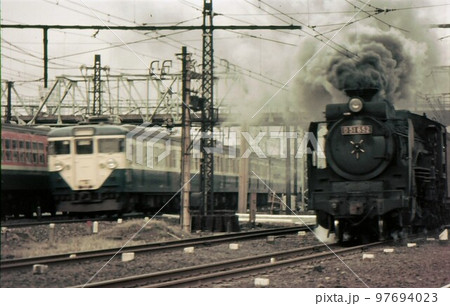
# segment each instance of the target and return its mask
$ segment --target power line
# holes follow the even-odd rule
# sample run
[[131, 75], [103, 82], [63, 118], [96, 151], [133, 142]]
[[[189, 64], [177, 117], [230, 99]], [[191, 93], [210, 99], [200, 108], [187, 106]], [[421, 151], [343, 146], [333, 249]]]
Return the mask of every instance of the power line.
[[[265, 84], [277, 87], [284, 85], [283, 83], [278, 81], [271, 78], [255, 72], [250, 69], [243, 67], [239, 65], [236, 65], [223, 58], [215, 56], [215, 62], [216, 64], [227, 68], [227, 63], [233, 68], [237, 68], [236, 72], [244, 73], [249, 77], [254, 79]], [[191, 49], [200, 53], [203, 51], [194, 46], [187, 44], [183, 44]], [[166, 39], [168, 39], [177, 43], [180, 44], [182, 43], [170, 37]], [[175, 47], [166, 42], [162, 42], [164, 43], [175, 48]], [[197, 58], [200, 55], [193, 53]]]
[[[279, 13], [286, 16], [291, 20], [297, 22], [303, 26], [307, 27], [318, 35], [314, 35], [302, 29], [301, 31], [310, 36], [318, 40], [323, 43], [326, 43], [325, 38], [327, 41], [327, 45], [336, 51], [348, 57], [352, 56], [353, 57], [357, 57], [357, 55], [348, 49], [341, 45], [333, 41], [329, 41], [327, 37], [326, 37], [321, 33], [316, 30], [313, 26], [307, 25], [303, 22], [290, 16], [269, 4], [268, 4], [261, 0], [258, 1]], [[255, 7], [267, 13], [271, 14], [271, 13], [259, 6], [253, 3], [246, 0], [246, 2]], [[272, 15], [278, 19], [288, 23], [288, 22], [272, 14]], [[320, 38], [321, 35], [324, 39]]]
[[[266, 84], [273, 85], [275, 86], [277, 84], [279, 85], [277, 81], [256, 73], [248, 69], [235, 64], [232, 65], [239, 68], [246, 73], [248, 76]], [[166, 36], [160, 36], [155, 38], [160, 40], [159, 41], [172, 47], [178, 50], [180, 46], [174, 46], [169, 43], [162, 40], [161, 38], [165, 38], [173, 41], [180, 45], [184, 45], [186, 44]], [[77, 10], [74, 10], [68, 7], [62, 6], [56, 3], [50, 2], [47, 0], [43, 0], [43, 1], [51, 3], [84, 15], [91, 17], [93, 16]], [[93, 37], [92, 35], [86, 35], [79, 33], [74, 33], [63, 31], [60, 29], [53, 29], [53, 30], [72, 35], [85, 36]], [[187, 1], [180, 1], [193, 8], [201, 12], [203, 10], [197, 7], [196, 7], [191, 3]], [[140, 31], [132, 31], [141, 35], [148, 36]], [[128, 20], [124, 18], [119, 17], [117, 18], [123, 19], [128, 22], [136, 24], [135, 22]], [[11, 22], [20, 24], [20, 22], [10, 20], [6, 19], [2, 19]], [[112, 17], [118, 17], [111, 14], [105, 14]], [[143, 56], [148, 57], [148, 54], [139, 54]], [[292, 35], [296, 35], [288, 31], [287, 34]], [[95, 39], [100, 39], [98, 40], [105, 41], [98, 38], [94, 36]], [[195, 19], [202, 18], [200, 17], [202, 16], [194, 18]], [[261, 80], [261, 78], [265, 79], [266, 81]], [[177, 22], [182, 23], [187, 21]], [[158, 33], [157, 30], [153, 32]], [[118, 48], [125, 48], [122, 46]], [[64, 58], [63, 56], [58, 58]], [[224, 59], [220, 59], [220, 63], [221, 61]], [[281, 33], [286, 33], [285, 31]], [[55, 60], [56, 58], [51, 59]], [[197, 50], [197, 48], [193, 48]]]
[[[183, 25], [155, 26], [144, 25], [132, 26], [124, 26], [120, 25], [118, 26], [96, 25], [59, 25], [29, 24], [1, 24], [0, 28], [34, 29], [65, 29], [88, 30], [124, 30], [147, 31], [183, 30], [202, 30], [204, 26], [198, 25], [187, 26]], [[213, 30], [274, 30], [278, 29], [291, 30], [301, 30], [301, 26], [291, 25], [215, 25]]]
[[[106, 47], [85, 51], [81, 51], [76, 53], [65, 55], [50, 58], [50, 60], [65, 58], [80, 55], [87, 54], [100, 51], [116, 48], [123, 48], [127, 45], [131, 45], [148, 41], [152, 40], [156, 40], [161, 38], [186, 32], [187, 31], [180, 31], [182, 32], [173, 33], [165, 35], [161, 35], [157, 37], [152, 37], [144, 39], [143, 39], [125, 43], [127, 44], [120, 43], [115, 45], [110, 44], [112, 45]], [[147, 56], [149, 55], [143, 54], [141, 54]]]
[[[393, 11], [393, 9], [381, 9], [369, 4], [366, 4], [369, 6], [376, 9], [376, 11], [374, 14], [370, 13], [363, 9], [352, 3], [348, 0], [345, 1], [357, 9], [363, 12], [373, 18], [390, 27], [395, 28], [401, 31], [408, 32], [410, 32], [409, 31], [399, 27], [393, 25], [388, 23], [381, 19], [375, 16], [375, 15], [383, 13], [387, 13]], [[360, 0], [356, 0], [359, 2], [365, 4]]]
[[[15, 49], [5, 46], [3, 46], [3, 48], [26, 55], [30, 56], [37, 59], [42, 60], [42, 57], [38, 56], [30, 52], [35, 52], [33, 51], [18, 47], [18, 46], [2, 38], [2, 41], [10, 46], [15, 48]], [[77, 64], [77, 67], [65, 65], [66, 64], [62, 64], [55, 62], [52, 63], [55, 65], [60, 66], [62, 67], [52, 67], [52, 69], [64, 69], [66, 68], [71, 69], [75, 69], [81, 65], [80, 63], [75, 62], [71, 61], [76, 64]]]
[[[100, 10], [91, 7], [88, 9], [99, 14], [103, 15], [109, 19], [112, 18], [127, 22], [131, 24], [138, 25], [146, 25], [146, 23], [141, 24], [136, 22], [136, 21], [125, 18], [105, 12], [104, 10]], [[98, 18], [95, 16], [86, 12], [82, 11], [66, 6], [62, 5], [58, 2], [55, 3], [48, 0], [41, 0], [43, 1], [72, 11], [97, 20]], [[193, 18], [181, 21], [173, 22], [155, 23], [151, 23], [155, 25], [168, 24], [180, 24], [185, 23], [196, 20], [202, 18], [202, 16], [198, 16]], [[76, 1], [66, 0], [68, 2], [72, 4], [80, 7], [86, 10], [86, 6], [80, 3], [74, 2]], [[118, 24], [107, 19], [107, 23], [118, 25]]]
[[[389, 12], [394, 11], [407, 10], [418, 9], [429, 8], [445, 6], [449, 6], [450, 4], [446, 3], [448, 4], [441, 4], [431, 5], [415, 6], [399, 8], [387, 9], [383, 9], [383, 12]], [[377, 10], [381, 10], [380, 8], [376, 8]]]
[[[109, 26], [102, 25], [104, 26], [95, 25], [91, 26], [79, 25], [41, 25], [19, 24], [1, 24], [0, 28], [38, 29], [43, 29], [44, 33], [50, 29], [74, 29], [83, 30], [94, 29], [101, 30], [105, 29], [112, 30], [138, 30], [140, 31], [145, 30], [149, 31], [172, 30], [202, 30], [203, 26]], [[287, 29], [291, 30], [296, 29], [301, 29], [301, 26], [287, 25], [283, 26], [273, 25], [264, 25], [260, 26], [254, 25], [240, 25], [220, 26], [214, 26], [214, 30], [241, 30], [239, 29], [253, 30], [268, 29], [266, 30], [279, 29]], [[47, 56], [44, 51], [44, 64], [47, 60]], [[112, 47], [105, 47], [100, 50], [110, 49]], [[88, 53], [89, 52], [79, 52], [77, 55]], [[61, 57], [54, 57], [52, 60], [68, 56], [63, 56]], [[43, 79], [46, 79], [45, 75]], [[167, 37], [168, 35], [163, 36]]]
[[296, 47], [299, 45], [295, 44], [289, 43], [276, 40], [263, 37], [260, 37], [253, 35], [245, 33], [233, 31], [232, 30], [228, 30], [228, 32], [244, 36], [256, 39], [273, 42], [276, 43], [291, 46]]
[[[42, 0], [45, 2], [64, 8], [83, 15], [90, 17], [94, 17], [94, 16], [85, 12], [66, 6], [46, 0]], [[261, 76], [269, 81], [269, 85], [277, 82], [259, 74], [255, 74], [251, 70], [234, 65], [249, 73], [249, 76], [253, 76], [258, 75], [257, 80], [261, 81]], [[108, 18], [114, 18], [134, 24], [138, 24], [134, 21], [131, 21], [128, 19], [120, 17], [94, 9], [93, 9], [101, 14], [107, 16]], [[198, 11], [202, 12], [202, 9], [196, 7], [188, 1], [183, 2]], [[256, 26], [250, 25], [248, 26], [236, 26], [236, 29], [244, 27], [246, 29], [256, 29]], [[180, 24], [195, 20], [202, 16], [182, 21], [177, 23], [178, 28]], [[66, 56], [65, 56], [51, 58], [53, 60], [68, 57]], [[82, 5], [72, 1], [68, 1], [72, 4], [80, 6]], [[172, 39], [171, 40], [181, 44], [184, 44], [176, 40]], [[106, 27], [109, 29], [115, 29], [115, 27]], [[166, 38], [165, 36], [161, 36], [157, 38]], [[62, 29], [56, 29], [52, 28], [54, 30], [59, 31]], [[214, 28], [216, 29], [222, 28], [219, 26]], [[141, 34], [147, 36], [147, 35], [140, 32], [137, 33]], [[264, 27], [258, 26], [259, 30]], [[109, 19], [108, 21], [109, 23], [113, 23]], [[173, 47], [178, 49], [178, 45], [177, 47], [170, 45]], [[257, 36], [253, 36], [253, 38], [258, 38]], [[77, 54], [67, 55], [70, 56], [76, 55]], [[99, 39], [95, 35], [94, 38]], [[145, 27], [147, 25], [141, 24]], [[258, 39], [264, 39], [263, 37]], [[110, 47], [116, 47], [115, 45]], [[79, 52], [83, 54], [85, 52]], [[280, 27], [279, 25], [275, 27]], [[62, 31], [64, 33], [68, 33], [63, 31]], [[68, 34], [73, 34], [72, 32]], [[251, 36], [250, 34], [246, 36]], [[166, 43], [161, 40], [161, 42]], [[96, 50], [101, 50], [100, 48]], [[281, 42], [279, 43], [286, 44]], [[231, 27], [227, 27], [227, 29]], [[165, 43], [169, 45], [171, 44]]]

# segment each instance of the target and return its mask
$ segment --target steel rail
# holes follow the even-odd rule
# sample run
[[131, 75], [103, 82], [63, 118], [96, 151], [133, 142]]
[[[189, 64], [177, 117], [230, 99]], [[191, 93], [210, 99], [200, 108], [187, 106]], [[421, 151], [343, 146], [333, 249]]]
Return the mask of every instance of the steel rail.
[[[347, 248], [334, 251], [324, 251], [318, 254], [306, 255], [289, 259], [281, 259], [287, 256], [297, 256], [308, 251], [313, 251], [317, 252], [321, 249], [338, 246], [338, 244], [326, 245], [320, 244], [307, 247], [254, 256], [195, 266], [153, 273], [115, 279], [81, 285], [76, 287], [106, 288], [119, 287], [134, 287], [143, 286], [147, 288], [153, 288], [187, 286], [195, 284], [198, 285], [205, 281], [217, 280], [236, 276], [247, 275], [251, 273], [283, 266], [295, 264], [302, 261], [330, 256], [341, 253], [350, 252], [375, 246], [385, 243], [384, 241]], [[273, 257], [276, 261], [271, 261]]]
[[104, 257], [111, 257], [117, 254], [128, 252], [149, 252], [166, 250], [201, 245], [209, 245], [215, 243], [223, 243], [223, 242], [258, 238], [271, 235], [279, 235], [290, 234], [307, 229], [307, 227], [301, 226], [280, 228], [227, 234], [221, 234], [213, 236], [168, 241], [152, 243], [143, 245], [129, 246], [121, 248], [114, 248], [98, 250], [58, 254], [54, 255], [28, 258], [13, 259], [0, 261], [0, 270], [3, 271], [8, 269], [21, 268], [36, 264], [40, 264], [69, 263], [82, 260], [92, 259], [96, 259]]
[[201, 284], [207, 281], [208, 282], [232, 278], [247, 275], [253, 273], [286, 266], [294, 265], [304, 261], [312, 260], [327, 257], [331, 257], [340, 254], [349, 253], [358, 250], [363, 250], [368, 248], [386, 243], [387, 242], [376, 242], [374, 243], [347, 248], [334, 251], [326, 251], [316, 254], [309, 255], [278, 261], [251, 266], [233, 269], [207, 274], [175, 280], [160, 283], [147, 286], [143, 286], [146, 288], [159, 288], [182, 287]]

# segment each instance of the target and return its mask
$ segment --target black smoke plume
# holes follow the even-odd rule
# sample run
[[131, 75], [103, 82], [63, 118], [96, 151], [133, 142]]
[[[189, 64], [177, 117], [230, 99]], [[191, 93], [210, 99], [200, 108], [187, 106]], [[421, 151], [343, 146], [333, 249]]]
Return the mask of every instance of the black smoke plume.
[[346, 57], [340, 54], [336, 55], [331, 61], [327, 73], [327, 79], [333, 86], [339, 90], [354, 89], [379, 88], [379, 95], [392, 103], [399, 100], [406, 100], [410, 97], [413, 84], [413, 66], [411, 57], [405, 51], [400, 39], [394, 35], [386, 33], [381, 34], [369, 35], [359, 35], [352, 44], [357, 47], [357, 50], [352, 50], [358, 55], [351, 58]]

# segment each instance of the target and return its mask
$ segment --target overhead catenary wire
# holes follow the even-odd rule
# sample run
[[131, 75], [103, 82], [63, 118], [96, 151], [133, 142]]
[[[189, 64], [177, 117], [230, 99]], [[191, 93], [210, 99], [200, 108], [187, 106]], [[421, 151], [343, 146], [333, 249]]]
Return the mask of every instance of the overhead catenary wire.
[[[242, 70], [248, 72], [248, 76], [255, 79], [261, 82], [261, 78], [269, 81], [264, 82], [271, 85], [280, 83], [268, 77], [262, 76], [261, 74], [257, 74], [253, 73], [250, 69], [243, 68], [238, 65], [234, 64], [233, 63], [234, 67], [242, 68]], [[160, 35], [160, 37], [158, 37], [160, 42], [163, 42], [161, 38], [165, 38], [168, 34], [164, 34], [164, 36]], [[184, 45], [184, 43], [173, 39], [171, 40], [174, 41], [178, 44], [180, 45]], [[168, 45], [174, 48], [179, 49], [179, 46], [175, 46], [170, 44], [171, 43], [165, 43]], [[64, 58], [64, 56], [60, 56], [62, 57], [58, 57], [50, 58], [53, 60], [61, 58]], [[56, 3], [50, 2], [47, 0], [43, 0], [46, 2], [57, 5]], [[74, 10], [78, 13], [80, 13], [87, 14], [78, 10]], [[137, 32], [142, 35], [147, 35], [140, 32]], [[258, 78], [253, 76], [258, 75]], [[88, 53], [88, 51], [85, 52]], [[218, 59], [221, 60], [223, 59]]]
[[[318, 40], [323, 43], [329, 42], [326, 44], [336, 51], [348, 57], [357, 57], [357, 55], [345, 47], [333, 41], [328, 41], [328, 37], [326, 37], [321, 33], [316, 30], [313, 26], [308, 25], [301, 21], [292, 17], [281, 11], [277, 8], [263, 1], [257, 0], [261, 3], [265, 5], [271, 9], [287, 17], [291, 20], [297, 22], [302, 25], [310, 29], [318, 35], [314, 35], [303, 29], [301, 31], [306, 34]], [[249, 4], [265, 12], [270, 13], [270, 12], [263, 8], [247, 0], [244, 0]], [[274, 16], [278, 19], [286, 23], [291, 23], [281, 18]]]
[[[52, 2], [48, 0], [42, 0], [45, 2], [59, 6], [73, 11], [77, 13], [82, 14], [89, 17], [95, 17], [90, 14], [79, 10], [76, 10], [67, 6], [62, 5], [58, 2]], [[135, 24], [137, 24], [137, 23], [128, 19], [123, 18], [115, 16], [111, 14], [104, 13], [102, 10], [100, 13], [109, 17], [112, 17], [120, 19], [120, 20]], [[189, 21], [189, 20], [185, 20], [187, 21], [178, 22], [178, 24]], [[171, 45], [173, 47], [178, 49], [180, 47]], [[198, 17], [191, 19], [190, 20], [194, 20], [200, 18]], [[52, 58], [52, 60], [59, 58], [64, 58], [62, 57], [58, 57], [56, 58]], [[239, 65], [234, 65], [235, 67], [239, 67]], [[201, 9], [195, 8], [198, 10], [202, 11]], [[189, 3], [190, 2], [184, 1], [185, 3]], [[109, 21], [107, 21], [110, 23], [115, 24]], [[68, 1], [73, 3], [75, 3], [72, 1]], [[250, 72], [252, 71], [248, 70], [246, 71]], [[272, 84], [274, 80], [271, 80]], [[184, 44], [180, 42], [179, 42], [177, 43]], [[78, 4], [76, 4], [80, 6], [82, 5]], [[92, 51], [95, 52], [96, 50]], [[138, 33], [141, 34], [143, 33]]]
[[[127, 22], [131, 24], [140, 24], [133, 20], [129, 19], [102, 11], [103, 16], [109, 16], [111, 21], [120, 21]], [[297, 16], [300, 14], [306, 14], [297, 12], [298, 13], [272, 13], [267, 15], [288, 16], [289, 20], [293, 17]], [[179, 47], [177, 44], [183, 44], [179, 40], [174, 39], [170, 40], [177, 43], [173, 44], [169, 42], [164, 42], [165, 44], [177, 49], [178, 51]], [[440, 6], [438, 5], [432, 5], [428, 6], [422, 6], [396, 9], [394, 10], [407, 9], [422, 8], [427, 7]], [[46, 2], [63, 7], [61, 1], [54, 1], [42, 0]], [[192, 5], [192, 9], [202, 13], [202, 8], [198, 6]], [[85, 14], [87, 16], [94, 18], [92, 15], [75, 8], [76, 12]], [[76, 1], [66, 1], [75, 6], [84, 7], [79, 3], [74, 2]], [[367, 9], [366, 12], [372, 13], [376, 13], [378, 11], [375, 9]], [[351, 11], [337, 11], [335, 12], [329, 12], [330, 14], [335, 13], [340, 13], [353, 12]], [[233, 17], [233, 14], [220, 14], [223, 16], [228, 18]], [[180, 0], [180, 2], [191, 4], [193, 4], [188, 1], [184, 1]], [[307, 12], [310, 14], [320, 13], [318, 12]], [[50, 60], [57, 60], [63, 58], [53, 58]], [[72, 7], [67, 5], [68, 9], [75, 9]], [[78, 34], [62, 31], [74, 35], [78, 35]], [[87, 37], [91, 37], [93, 35], [84, 35]], [[190, 20], [180, 21], [183, 22], [187, 22]], [[263, 36], [258, 39], [265, 39]], [[139, 33], [146, 36], [148, 34]], [[235, 33], [238, 35], [244, 35], [246, 34], [241, 34]], [[99, 37], [95, 37], [94, 39], [99, 39]], [[72, 68], [77, 70], [77, 67]], [[319, 12], [322, 13], [328, 13], [326, 12]], [[160, 42], [163, 42], [161, 38]], [[442, 5], [447, 5], [446, 3]], [[316, 28], [319, 26], [315, 26]]]
[[[4, 46], [2, 46], [2, 48], [10, 50], [14, 52], [15, 52], [35, 58], [39, 60], [43, 60], [42, 59], [39, 52], [37, 56], [37, 54], [33, 54], [32, 52], [37, 53], [36, 51], [22, 48], [17, 46], [17, 45], [10, 42], [3, 38], [2, 37], [2, 41], [12, 47]], [[51, 69], [66, 69], [64, 68], [70, 69], [74, 69], [78, 67], [82, 64], [81, 63], [77, 63], [78, 66], [74, 67], [75, 66], [70, 66], [66, 64], [57, 63], [52, 61], [52, 64], [62, 67], [48, 67]], [[72, 62], [75, 63], [77, 62]]]
[[[383, 9], [377, 8], [369, 4], [367, 5], [369, 6], [376, 9], [376, 12], [374, 13], [370, 13], [353, 3], [348, 0], [345, 1], [357, 9], [370, 16], [389, 27], [397, 29], [401, 31], [408, 32], [410, 32], [408, 30], [398, 27], [388, 23], [381, 19], [375, 16], [376, 15], [381, 13], [385, 13], [393, 11], [392, 9]], [[362, 1], [358, 0], [357, 1], [361, 3], [361, 2]]]
[[115, 44], [111, 44], [111, 45], [106, 47], [88, 50], [86, 51], [82, 51], [66, 55], [58, 56], [50, 58], [50, 60], [65, 58], [85, 54], [101, 51], [116, 48], [122, 48], [128, 45], [139, 44], [137, 43], [147, 42], [151, 40], [157, 40], [168, 36], [175, 35], [185, 32], [187, 32], [187, 30], [182, 30], [184, 31], [174, 33], [161, 35], [157, 37], [148, 37], [144, 39], [137, 40], [129, 42]]

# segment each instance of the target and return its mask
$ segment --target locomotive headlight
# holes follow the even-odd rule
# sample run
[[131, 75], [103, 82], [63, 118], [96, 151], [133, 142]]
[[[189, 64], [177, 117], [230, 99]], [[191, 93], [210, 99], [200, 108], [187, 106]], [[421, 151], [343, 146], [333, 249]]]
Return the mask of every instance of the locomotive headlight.
[[113, 159], [108, 159], [106, 164], [109, 169], [114, 169], [118, 166], [117, 162]]
[[360, 112], [362, 110], [363, 106], [363, 101], [361, 99], [357, 98], [352, 98], [349, 102], [348, 104], [350, 111], [355, 112]]
[[54, 164], [54, 167], [57, 172], [58, 170], [58, 172], [63, 170], [64, 169], [64, 165], [62, 163], [58, 162]]

